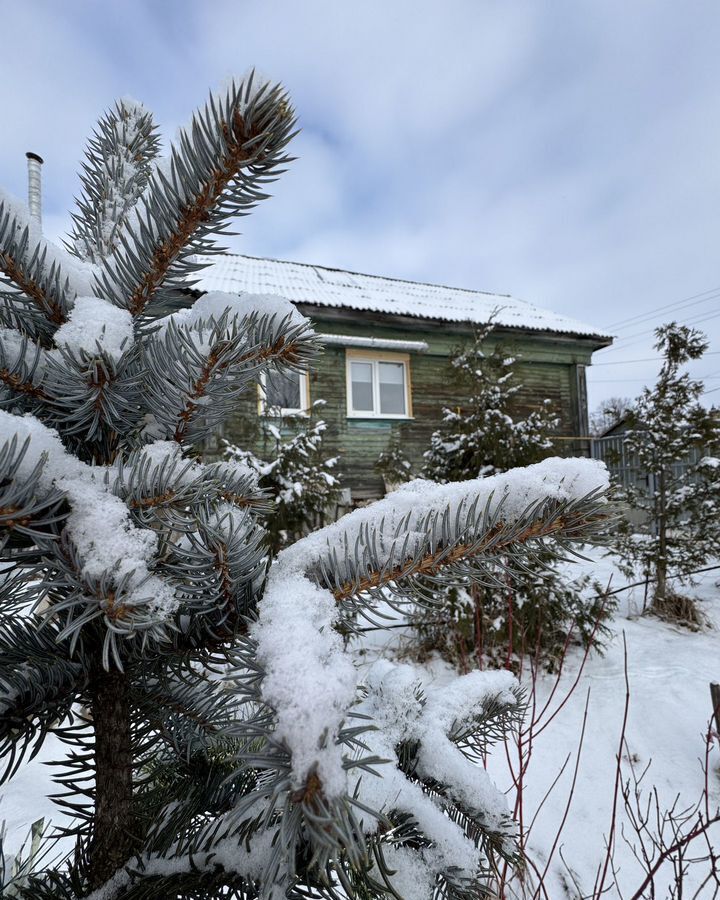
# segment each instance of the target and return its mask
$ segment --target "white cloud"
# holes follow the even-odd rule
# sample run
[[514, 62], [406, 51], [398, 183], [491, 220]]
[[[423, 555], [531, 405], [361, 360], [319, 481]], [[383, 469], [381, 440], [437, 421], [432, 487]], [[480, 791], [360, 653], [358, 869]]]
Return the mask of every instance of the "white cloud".
[[[0, 164], [3, 183], [16, 193], [24, 192], [24, 151], [32, 148], [46, 156], [47, 230], [61, 231], [77, 183], [74, 175], [89, 125], [116, 96], [130, 93], [154, 108], [166, 134], [172, 134], [213, 85], [253, 64], [288, 86], [304, 130], [293, 149], [301, 157], [273, 188], [274, 198], [237, 226], [244, 234], [232, 241], [235, 249], [515, 294], [602, 326], [720, 283], [717, 259], [720, 182], [719, 7], [710, 0], [689, 0], [681, 9], [671, 0], [499, 4], [483, 0], [400, 0], [349, 4], [328, 0], [222, 0], [149, 4], [133, 0], [107, 2], [29, 0], [4, 8], [4, 52], [0, 64], [7, 85]], [[609, 377], [643, 377], [643, 366], [601, 367], [591, 377], [593, 403], [606, 394], [634, 393], [641, 383], [616, 384]], [[607, 359], [649, 355], [646, 342], [607, 352]], [[720, 320], [704, 322], [717, 348]]]

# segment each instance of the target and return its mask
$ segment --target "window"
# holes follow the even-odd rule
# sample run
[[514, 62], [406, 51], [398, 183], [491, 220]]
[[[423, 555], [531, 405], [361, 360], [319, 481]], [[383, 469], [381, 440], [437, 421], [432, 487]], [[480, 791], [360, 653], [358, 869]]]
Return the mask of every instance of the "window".
[[259, 393], [259, 411], [261, 415], [273, 416], [306, 415], [310, 405], [309, 400], [309, 387], [307, 373], [301, 372], [280, 373], [275, 371], [262, 373], [258, 387]]
[[346, 350], [347, 378], [348, 416], [358, 418], [409, 418], [412, 416], [409, 379], [409, 356], [405, 354], [385, 354], [360, 351]]

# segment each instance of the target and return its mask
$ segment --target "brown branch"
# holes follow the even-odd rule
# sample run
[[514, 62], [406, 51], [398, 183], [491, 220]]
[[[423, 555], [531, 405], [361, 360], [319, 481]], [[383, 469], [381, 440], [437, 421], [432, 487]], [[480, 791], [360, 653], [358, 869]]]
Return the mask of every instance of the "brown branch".
[[220, 497], [227, 502], [241, 508], [257, 508], [261, 510], [266, 508], [270, 505], [266, 499], [250, 497], [228, 491], [220, 493]]
[[225, 345], [224, 344], [219, 348], [214, 348], [210, 354], [202, 370], [200, 377], [196, 380], [186, 403], [185, 409], [179, 414], [179, 421], [175, 431], [174, 438], [178, 443], [182, 442], [187, 431], [188, 424], [199, 404], [199, 400], [205, 395], [207, 386], [213, 373], [213, 368], [217, 365]]
[[111, 590], [106, 597], [99, 597], [100, 601], [105, 600], [106, 604], [103, 608], [103, 612], [106, 617], [112, 621], [125, 620], [127, 612], [131, 612], [131, 608], [122, 602], [117, 602], [117, 598], [115, 592]]
[[[23, 516], [16, 519], [10, 518], [0, 522], [0, 524], [3, 528], [12, 529], [18, 527], [28, 527], [32, 520], [30, 516]], [[11, 516], [20, 511], [21, 507], [13, 506], [7, 507], [0, 507], [0, 518], [7, 516]]]
[[322, 795], [323, 785], [317, 773], [313, 769], [309, 774], [305, 782], [302, 787], [292, 793], [290, 796], [291, 801], [295, 803], [307, 803], [314, 805], [315, 798]]
[[[548, 524], [540, 518], [519, 534], [502, 540], [496, 540], [506, 527], [506, 523], [501, 522], [492, 527], [481, 542], [464, 543], [456, 545], [449, 553], [445, 548], [441, 547], [427, 554], [417, 562], [410, 558], [403, 564], [399, 565], [388, 571], [382, 570], [371, 572], [358, 582], [347, 581], [334, 591], [335, 601], [340, 602], [363, 591], [376, 589], [404, 577], [433, 576], [437, 574], [448, 565], [458, 561], [491, 552], [495, 555], [500, 555], [512, 546], [524, 543], [535, 538], [547, 537], [565, 529], [568, 523], [563, 517], [558, 517]], [[582, 524], [590, 524], [589, 520]]]
[[160, 244], [154, 251], [149, 269], [131, 295], [128, 308], [133, 315], [140, 315], [166, 276], [169, 269], [197, 229], [209, 219], [211, 211], [216, 207], [227, 185], [237, 174], [242, 165], [252, 160], [255, 154], [253, 150], [247, 151], [243, 147], [263, 133], [254, 127], [245, 132], [246, 125], [242, 115], [237, 110], [234, 115], [233, 131], [225, 123], [223, 133], [228, 146], [228, 152], [221, 164], [213, 173], [211, 180], [204, 186], [192, 202], [186, 204], [181, 210], [178, 222], [173, 234]]
[[133, 499], [128, 502], [128, 506], [132, 509], [141, 509], [154, 508], [164, 504], [170, 502], [175, 498], [176, 494], [174, 490], [170, 489], [162, 494], [138, 499]]
[[182, 443], [185, 438], [191, 418], [200, 404], [200, 400], [205, 396], [207, 387], [213, 375], [216, 365], [218, 373], [231, 365], [240, 365], [251, 360], [264, 362], [272, 358], [284, 359], [290, 363], [297, 362], [297, 342], [286, 343], [284, 336], [280, 336], [272, 345], [258, 352], [247, 353], [235, 360], [229, 360], [225, 363], [219, 364], [223, 351], [228, 347], [228, 342], [224, 341], [214, 348], [209, 355], [200, 375], [194, 383], [183, 410], [179, 415], [179, 420], [173, 437], [176, 442]]
[[14, 391], [34, 397], [37, 399], [46, 400], [47, 396], [42, 389], [31, 382], [23, 381], [18, 374], [13, 374], [6, 368], [0, 370], [0, 380]]
[[604, 885], [609, 866], [613, 858], [617, 820], [618, 797], [620, 792], [622, 773], [622, 748], [625, 742], [630, 702], [630, 688], [628, 670], [627, 645], [625, 632], [623, 630], [623, 666], [625, 689], [624, 711], [616, 760], [616, 767], [610, 830], [607, 841], [606, 853], [602, 870], [598, 872], [599, 882], [596, 878], [596, 884], [594, 888], [594, 896], [601, 897], [605, 889]]
[[40, 285], [33, 279], [26, 276], [14, 258], [6, 253], [0, 253], [0, 268], [5, 274], [23, 293], [29, 297], [48, 314], [51, 321], [59, 326], [65, 321], [65, 317], [59, 304], [47, 297]]
[[647, 887], [652, 883], [655, 876], [662, 865], [676, 853], [681, 850], [688, 844], [698, 837], [707, 833], [711, 826], [720, 822], [720, 812], [709, 819], [700, 819], [691, 831], [661, 852], [654, 864], [650, 867], [644, 880], [638, 889], [629, 900], [642, 900], [647, 896], [645, 892]]
[[217, 569], [219, 572], [221, 580], [221, 591], [223, 595], [224, 603], [224, 607], [231, 607], [233, 603], [233, 596], [231, 586], [231, 578], [227, 558], [227, 546], [223, 544], [213, 553], [217, 562]]

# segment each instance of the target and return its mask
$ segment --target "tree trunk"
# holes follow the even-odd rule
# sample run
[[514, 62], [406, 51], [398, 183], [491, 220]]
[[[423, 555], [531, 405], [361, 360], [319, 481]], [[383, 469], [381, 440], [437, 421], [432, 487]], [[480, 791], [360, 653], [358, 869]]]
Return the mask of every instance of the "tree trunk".
[[667, 581], [667, 522], [665, 472], [661, 471], [658, 478], [657, 520], [658, 536], [658, 555], [656, 561], [656, 576], [655, 601], [666, 601]]
[[717, 734], [720, 735], [720, 684], [714, 683], [710, 683], [710, 689], [714, 720]]
[[99, 668], [95, 673], [91, 686], [91, 707], [95, 736], [95, 807], [93, 823], [93, 834], [89, 851], [89, 874], [91, 886], [95, 888], [107, 881], [131, 856], [133, 843], [132, 764], [129, 687], [127, 674], [115, 671], [107, 672]]

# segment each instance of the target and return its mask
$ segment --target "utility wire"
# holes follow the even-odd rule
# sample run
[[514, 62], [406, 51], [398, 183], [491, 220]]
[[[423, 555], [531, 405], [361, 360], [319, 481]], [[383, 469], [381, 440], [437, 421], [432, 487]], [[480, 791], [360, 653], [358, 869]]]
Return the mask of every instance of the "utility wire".
[[678, 301], [673, 301], [658, 308], [651, 312], [646, 313], [642, 313], [616, 321], [605, 327], [610, 329], [638, 322], [638, 321], [655, 317], [657, 313], [676, 308], [682, 308], [688, 306], [693, 306], [707, 301], [714, 298], [706, 295], [715, 295], [720, 293], [720, 286], [690, 296]]
[[[680, 323], [684, 325], [694, 325], [720, 317], [720, 312], [714, 312], [708, 315], [703, 313], [698, 317], [688, 319]], [[654, 326], [629, 335], [619, 337], [616, 344], [612, 345], [614, 349], [617, 349], [617, 344], [622, 345], [625, 341], [654, 332], [657, 326]]]
[[[646, 382], [652, 379], [642, 378], [620, 378], [616, 379], [593, 379], [592, 384], [607, 383]], [[709, 375], [705, 376], [699, 376], [693, 380], [704, 381], [720, 377], [716, 375]]]
[[[663, 357], [657, 356], [653, 357], [638, 358], [627, 360], [592, 363], [592, 368], [599, 366], [605, 366], [610, 365], [615, 366], [645, 362], [661, 362]], [[720, 355], [720, 351], [709, 351], [704, 353], [702, 358], [709, 356]]]

